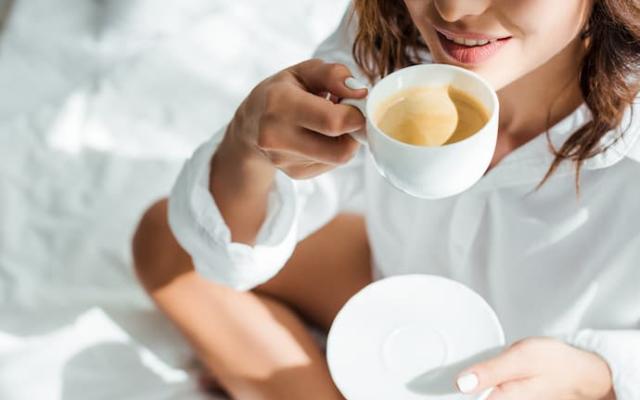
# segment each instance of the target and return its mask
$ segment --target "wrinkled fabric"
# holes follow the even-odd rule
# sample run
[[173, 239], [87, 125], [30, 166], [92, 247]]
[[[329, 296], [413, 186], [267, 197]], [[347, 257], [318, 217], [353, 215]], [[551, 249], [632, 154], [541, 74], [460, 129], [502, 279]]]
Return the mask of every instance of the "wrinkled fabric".
[[81, 400], [92, 399], [141, 400], [201, 400], [214, 398], [200, 390], [198, 382], [201, 372], [192, 349], [173, 325], [150, 301], [132, 271], [131, 237], [141, 215], [151, 203], [168, 195], [185, 159], [224, 122], [256, 83], [286, 66], [307, 59], [321, 40], [335, 28], [348, 0], [262, 0], [240, 1], [214, 0], [15, 0], [11, 13], [0, 33], [0, 400]]

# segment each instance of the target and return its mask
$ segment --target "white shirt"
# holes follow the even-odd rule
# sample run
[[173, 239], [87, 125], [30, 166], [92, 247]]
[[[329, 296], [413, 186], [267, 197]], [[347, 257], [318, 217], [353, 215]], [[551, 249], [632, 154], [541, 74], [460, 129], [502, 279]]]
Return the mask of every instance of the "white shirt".
[[[534, 191], [553, 160], [544, 133], [510, 153], [472, 188], [456, 196], [439, 200], [425, 200], [411, 197], [395, 189], [375, 169], [372, 158], [364, 149], [348, 164], [310, 180], [294, 181], [279, 171], [269, 197], [267, 216], [254, 246], [231, 242], [231, 235], [208, 190], [209, 164], [225, 129], [200, 147], [185, 165], [175, 185], [170, 198], [169, 221], [176, 238], [191, 256], [198, 272], [210, 279], [244, 291], [270, 279], [281, 269], [292, 253], [296, 243], [322, 226], [343, 209], [359, 205], [365, 215], [375, 277], [414, 273], [436, 274], [462, 282], [483, 296], [495, 310], [504, 328], [508, 343], [529, 336], [552, 336], [561, 338], [574, 345], [597, 353], [607, 360], [612, 370], [618, 400], [639, 400], [640, 393], [640, 105], [635, 105], [634, 113], [628, 112], [622, 125], [625, 130], [622, 140], [614, 141], [621, 129], [610, 132], [602, 141], [606, 144], [613, 143], [606, 151], [586, 161], [582, 169], [580, 196], [576, 195], [574, 167], [566, 161], [539, 190]], [[323, 43], [316, 53], [316, 57], [348, 65], [356, 77], [363, 78], [351, 55], [354, 29], [345, 18], [336, 32]], [[590, 118], [590, 110], [584, 105], [549, 130], [551, 141], [558, 146]]]

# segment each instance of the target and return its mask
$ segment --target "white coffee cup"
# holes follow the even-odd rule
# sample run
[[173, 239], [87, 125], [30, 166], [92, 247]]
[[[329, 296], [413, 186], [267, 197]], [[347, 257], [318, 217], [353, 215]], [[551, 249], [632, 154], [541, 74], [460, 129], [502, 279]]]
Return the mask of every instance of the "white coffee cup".
[[[455, 195], [471, 187], [483, 176], [490, 164], [495, 150], [498, 128], [499, 101], [494, 90], [483, 78], [468, 70], [445, 64], [422, 64], [401, 69], [387, 76], [370, 89], [367, 98], [358, 100], [345, 98], [342, 103], [357, 107], [367, 119], [366, 135], [362, 132], [357, 132], [351, 135], [362, 143], [367, 144], [373, 156], [378, 171], [394, 186], [406, 193], [419, 198], [436, 199]], [[489, 121], [476, 133], [461, 141], [436, 147], [419, 146], [402, 142], [381, 131], [371, 117], [380, 104], [398, 92], [412, 87], [449, 85], [472, 96], [485, 106], [490, 115]]]

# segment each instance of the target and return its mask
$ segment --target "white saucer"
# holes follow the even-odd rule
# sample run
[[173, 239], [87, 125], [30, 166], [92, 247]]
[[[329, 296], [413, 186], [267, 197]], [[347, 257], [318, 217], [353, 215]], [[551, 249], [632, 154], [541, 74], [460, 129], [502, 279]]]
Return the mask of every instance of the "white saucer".
[[501, 351], [505, 341], [502, 328], [495, 313], [482, 297], [461, 283], [433, 275], [401, 275], [377, 281], [364, 288], [349, 300], [338, 314], [330, 330], [327, 345], [327, 358], [332, 378], [347, 400], [437, 400], [483, 399], [489, 395], [488, 391], [479, 396], [462, 395], [455, 387], [455, 378], [465, 368], [480, 360], [489, 358]]

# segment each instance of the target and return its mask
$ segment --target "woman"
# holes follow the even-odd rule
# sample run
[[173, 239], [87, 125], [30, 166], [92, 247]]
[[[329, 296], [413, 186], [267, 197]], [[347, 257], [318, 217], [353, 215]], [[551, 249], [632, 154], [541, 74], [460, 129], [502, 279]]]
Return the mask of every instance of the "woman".
[[[640, 57], [640, 4], [635, 0], [404, 0], [354, 0], [352, 19], [348, 14], [336, 32], [319, 49], [314, 59], [289, 68], [260, 83], [246, 98], [227, 127], [200, 148], [186, 164], [172, 192], [167, 222], [166, 202], [157, 203], [144, 217], [133, 244], [138, 274], [155, 301], [191, 341], [209, 370], [234, 399], [340, 399], [330, 380], [323, 356], [301, 321], [307, 320], [326, 330], [344, 300], [375, 278], [407, 273], [439, 274], [462, 282], [480, 293], [494, 307], [504, 326], [510, 346], [497, 357], [461, 371], [457, 384], [461, 391], [473, 394], [495, 385], [491, 399], [640, 399], [640, 215], [637, 199], [640, 195], [640, 108], [632, 104], [638, 93]], [[323, 98], [361, 98], [367, 95], [350, 77], [373, 82], [401, 67], [424, 62], [448, 63], [475, 71], [492, 83], [498, 92], [501, 110], [497, 148], [488, 172], [474, 187], [459, 195], [436, 201], [417, 200], [395, 190], [378, 175], [370, 159], [347, 134], [364, 127], [364, 119], [355, 109]], [[338, 215], [362, 199], [366, 223], [351, 214]]]

